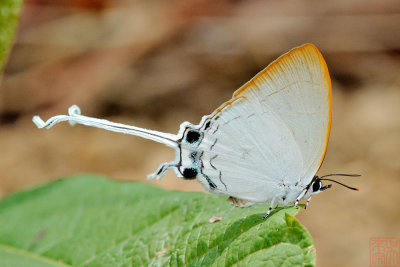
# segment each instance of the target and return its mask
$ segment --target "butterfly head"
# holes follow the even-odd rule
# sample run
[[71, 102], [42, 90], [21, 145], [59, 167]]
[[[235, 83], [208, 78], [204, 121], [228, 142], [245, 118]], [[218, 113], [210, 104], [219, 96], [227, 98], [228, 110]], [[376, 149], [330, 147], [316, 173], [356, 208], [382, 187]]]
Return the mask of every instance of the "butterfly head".
[[307, 198], [308, 197], [318, 194], [323, 191], [324, 191], [332, 186], [331, 184], [325, 185], [323, 185], [323, 181], [317, 176], [314, 176], [314, 178], [310, 184], [309, 183], [308, 189], [306, 193]]
[[345, 187], [349, 189], [358, 191], [358, 189], [344, 184], [339, 182], [335, 180], [325, 178], [323, 177], [334, 176], [344, 176], [357, 177], [361, 175], [355, 174], [328, 174], [330, 175], [325, 175], [320, 177], [316, 176], [315, 175], [313, 179], [309, 185], [306, 194], [307, 197], [314, 195], [326, 190], [326, 189], [331, 188], [332, 184], [325, 185], [324, 187], [323, 182], [324, 181], [330, 181], [336, 183]]

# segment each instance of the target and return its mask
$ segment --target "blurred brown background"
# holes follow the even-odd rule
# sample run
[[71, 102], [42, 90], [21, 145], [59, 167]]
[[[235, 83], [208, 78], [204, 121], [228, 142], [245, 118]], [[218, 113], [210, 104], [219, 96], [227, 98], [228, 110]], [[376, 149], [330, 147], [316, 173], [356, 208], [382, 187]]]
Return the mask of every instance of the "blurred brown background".
[[[72, 128], [67, 124], [56, 126], [51, 131], [38, 130], [31, 121], [32, 116], [38, 114], [44, 119], [57, 114], [65, 114], [69, 105], [78, 104], [82, 109], [83, 114], [162, 131], [177, 133], [180, 123], [186, 120], [195, 123], [229, 98], [234, 91], [279, 55], [308, 41], [319, 47], [327, 62], [333, 81], [333, 124], [328, 152], [319, 174], [338, 173], [361, 173], [363, 178], [338, 178], [344, 182], [360, 188], [359, 193], [336, 186], [312, 200], [309, 209], [297, 216], [314, 237], [317, 250], [317, 265], [322, 266], [367, 266], [369, 262], [369, 238], [376, 236], [400, 236], [399, 220], [400, 180], [400, 6], [399, 0], [275, 1], [222, 1], [200, 0], [181, 1], [45, 0], [27, 0], [22, 14], [19, 33], [8, 62], [0, 89], [0, 146], [2, 154], [0, 162], [0, 197], [14, 191], [40, 184], [64, 176], [81, 172], [105, 174], [115, 179], [146, 181], [145, 175], [154, 171], [159, 163], [173, 159], [173, 151], [159, 144], [133, 137], [80, 126]], [[178, 180], [171, 171], [162, 181], [152, 183], [166, 188], [189, 191], [203, 191], [199, 183]]]

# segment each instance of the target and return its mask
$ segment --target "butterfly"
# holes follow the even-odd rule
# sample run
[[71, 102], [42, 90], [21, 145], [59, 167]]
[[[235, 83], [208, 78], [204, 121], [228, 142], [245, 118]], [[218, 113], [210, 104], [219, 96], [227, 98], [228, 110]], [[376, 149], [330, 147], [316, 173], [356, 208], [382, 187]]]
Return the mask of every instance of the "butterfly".
[[293, 203], [297, 207], [300, 200], [307, 198], [306, 207], [313, 196], [331, 187], [331, 184], [323, 185], [324, 180], [331, 181], [357, 191], [357, 189], [324, 177], [333, 175], [360, 176], [348, 174], [332, 174], [320, 177], [315, 176], [325, 158], [331, 127], [332, 103], [331, 82], [326, 62], [317, 48], [311, 44], [306, 44], [291, 50], [274, 61], [244, 85], [234, 92], [233, 97], [219, 107], [211, 114], [203, 117], [199, 124], [182, 123], [177, 135], [117, 123], [81, 115], [80, 109], [76, 105], [69, 107], [69, 115], [60, 115], [52, 117], [45, 122], [38, 116], [33, 116], [33, 122], [40, 128], [50, 128], [61, 121], [67, 121], [72, 125], [76, 123], [141, 137], [167, 145], [175, 150], [174, 161], [161, 163], [155, 173], [148, 175], [148, 179], [160, 179], [170, 168], [179, 177], [185, 179], [197, 179], [208, 192], [229, 196], [228, 202], [243, 207], [259, 203], [270, 203], [270, 207], [264, 218], [268, 217], [275, 205], [285, 205]]

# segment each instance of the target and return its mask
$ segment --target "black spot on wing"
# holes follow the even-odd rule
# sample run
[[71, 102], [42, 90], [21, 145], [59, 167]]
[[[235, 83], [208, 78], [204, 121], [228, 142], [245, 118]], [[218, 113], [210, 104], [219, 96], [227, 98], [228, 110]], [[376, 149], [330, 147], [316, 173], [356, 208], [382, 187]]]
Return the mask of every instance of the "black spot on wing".
[[204, 130], [206, 130], [210, 127], [211, 123], [209, 120], [205, 125]]
[[184, 169], [182, 174], [185, 179], [195, 179], [198, 173], [198, 170], [194, 168], [186, 168]]
[[201, 136], [201, 134], [197, 131], [193, 130], [189, 130], [186, 135], [186, 141], [191, 144], [193, 144], [199, 141]]

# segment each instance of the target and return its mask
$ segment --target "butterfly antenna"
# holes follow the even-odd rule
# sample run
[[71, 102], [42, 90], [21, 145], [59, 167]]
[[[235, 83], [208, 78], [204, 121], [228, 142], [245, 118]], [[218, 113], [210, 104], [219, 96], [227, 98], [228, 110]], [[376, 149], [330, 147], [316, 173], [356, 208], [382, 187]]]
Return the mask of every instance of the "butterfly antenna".
[[329, 175], [325, 175], [318, 178], [322, 178], [332, 176], [342, 176], [355, 177], [359, 177], [362, 175], [358, 174], [327, 174]]
[[64, 121], [68, 121], [72, 127], [76, 123], [88, 126], [100, 128], [110, 131], [133, 135], [152, 140], [166, 145], [174, 148], [178, 146], [178, 139], [177, 135], [155, 131], [119, 123], [115, 123], [107, 120], [94, 118], [81, 115], [80, 107], [73, 105], [68, 110], [68, 115], [58, 115], [50, 118], [46, 121], [44, 121], [38, 116], [34, 116], [32, 120], [38, 128], [44, 128], [48, 129], [56, 124]]
[[329, 179], [321, 179], [319, 180], [324, 180], [333, 182], [343, 186], [349, 189], [359, 191], [359, 189], [357, 188], [351, 187], [342, 183], [339, 182], [335, 180]]

